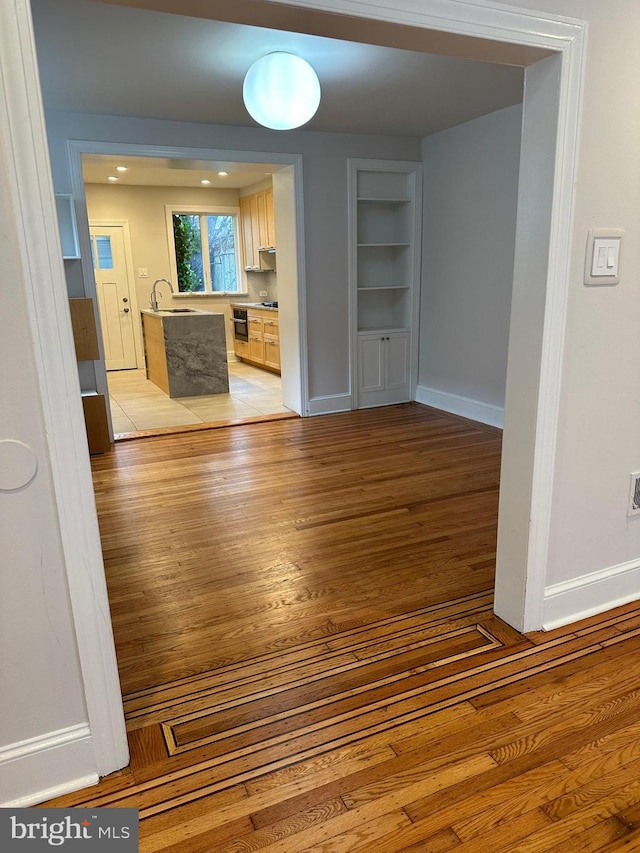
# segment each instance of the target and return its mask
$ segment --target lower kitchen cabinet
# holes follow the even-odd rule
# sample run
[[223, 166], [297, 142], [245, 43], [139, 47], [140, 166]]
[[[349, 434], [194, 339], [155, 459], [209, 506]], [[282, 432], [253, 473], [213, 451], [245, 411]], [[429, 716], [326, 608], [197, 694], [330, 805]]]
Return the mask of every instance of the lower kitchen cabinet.
[[410, 359], [410, 331], [382, 331], [358, 333], [358, 407], [369, 407], [404, 402], [410, 399], [409, 365]]
[[248, 341], [234, 340], [234, 350], [237, 357], [251, 364], [279, 373], [281, 368], [279, 334], [279, 322], [277, 310], [249, 307], [247, 317]]
[[249, 332], [249, 359], [257, 363], [264, 363], [264, 357], [265, 351], [264, 338], [262, 333]]
[[280, 372], [281, 367], [279, 338], [264, 334], [264, 365], [272, 369], [272, 370]]
[[236, 338], [234, 341], [234, 351], [236, 356], [240, 358], [248, 358], [250, 351], [250, 346], [248, 341], [240, 340]]

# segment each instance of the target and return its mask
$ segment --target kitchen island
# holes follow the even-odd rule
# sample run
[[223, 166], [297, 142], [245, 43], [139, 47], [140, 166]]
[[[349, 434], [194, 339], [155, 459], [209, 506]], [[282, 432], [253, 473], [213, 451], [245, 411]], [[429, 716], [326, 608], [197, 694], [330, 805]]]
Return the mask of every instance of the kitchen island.
[[147, 378], [172, 398], [198, 396], [228, 393], [229, 385], [224, 315], [196, 309], [172, 309], [155, 311], [144, 308], [141, 312]]

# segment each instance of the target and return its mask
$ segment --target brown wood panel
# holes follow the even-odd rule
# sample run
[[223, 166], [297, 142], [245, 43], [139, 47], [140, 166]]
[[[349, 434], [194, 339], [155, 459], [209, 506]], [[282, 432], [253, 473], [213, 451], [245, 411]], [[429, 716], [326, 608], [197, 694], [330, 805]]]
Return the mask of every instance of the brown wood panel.
[[141, 313], [147, 378], [167, 394], [169, 394], [169, 385], [162, 317], [154, 317], [145, 313]]
[[103, 454], [111, 449], [105, 395], [97, 394], [82, 394], [82, 400], [84, 416], [90, 454]]
[[294, 419], [120, 443], [109, 456], [93, 458], [94, 481], [131, 750], [131, 768], [51, 804], [140, 808], [141, 850], [147, 853], [444, 853], [640, 850], [640, 606], [634, 603], [556, 631], [520, 636], [491, 611], [500, 453], [500, 432], [414, 404], [306, 420]]
[[71, 321], [77, 361], [96, 360], [100, 358], [93, 299], [89, 298], [69, 298]]

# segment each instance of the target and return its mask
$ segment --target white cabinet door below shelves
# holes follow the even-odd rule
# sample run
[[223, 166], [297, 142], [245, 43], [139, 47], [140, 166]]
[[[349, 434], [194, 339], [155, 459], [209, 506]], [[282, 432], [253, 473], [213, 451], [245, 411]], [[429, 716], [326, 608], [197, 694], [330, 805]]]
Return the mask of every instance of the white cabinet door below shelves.
[[409, 377], [409, 350], [410, 332], [395, 332], [381, 333], [358, 334], [358, 407], [368, 407], [403, 402], [410, 400]]
[[396, 389], [403, 389], [408, 388], [409, 348], [408, 346], [409, 338], [407, 333], [387, 334], [385, 342], [386, 353], [385, 364], [386, 369], [385, 380], [385, 388], [389, 390]]
[[384, 387], [384, 341], [380, 334], [367, 336], [359, 335], [358, 340], [359, 390], [361, 393], [366, 392], [381, 391]]

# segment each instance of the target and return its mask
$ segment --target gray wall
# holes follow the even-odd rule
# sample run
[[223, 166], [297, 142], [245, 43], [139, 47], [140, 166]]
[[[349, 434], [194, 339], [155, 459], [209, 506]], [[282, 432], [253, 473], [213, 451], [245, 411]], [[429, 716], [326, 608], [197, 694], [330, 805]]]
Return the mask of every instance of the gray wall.
[[516, 105], [423, 139], [424, 183], [424, 230], [421, 302], [419, 373], [420, 398], [427, 402], [434, 402], [433, 392], [470, 399], [484, 406], [504, 409], [517, 202], [522, 106]]

